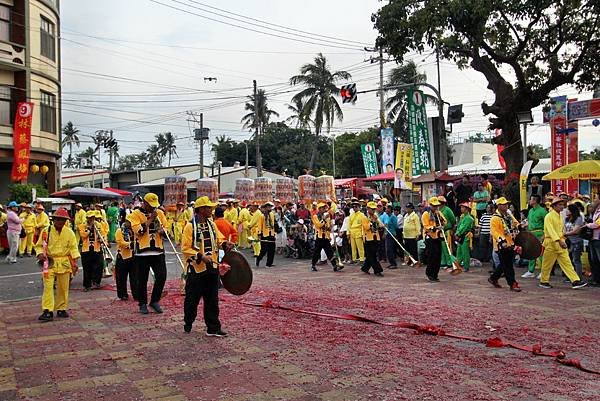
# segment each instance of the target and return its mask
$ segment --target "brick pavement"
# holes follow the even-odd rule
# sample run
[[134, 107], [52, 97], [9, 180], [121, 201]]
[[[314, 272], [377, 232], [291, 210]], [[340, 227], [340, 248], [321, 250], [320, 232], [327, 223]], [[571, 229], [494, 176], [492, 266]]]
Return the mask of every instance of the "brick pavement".
[[138, 315], [135, 303], [116, 301], [114, 291], [71, 292], [71, 318], [38, 324], [39, 300], [2, 304], [0, 310], [0, 400], [80, 400], [84, 399], [147, 400], [459, 400], [472, 399], [499, 400], [594, 400], [600, 396], [600, 378], [556, 363], [552, 360], [504, 348], [487, 348], [480, 344], [424, 335], [397, 328], [323, 318], [241, 305], [237, 300], [266, 301], [322, 312], [359, 314], [385, 321], [403, 321], [436, 325], [449, 332], [484, 338], [495, 336], [525, 344], [542, 343], [545, 349], [562, 349], [591, 368], [600, 369], [600, 289], [573, 291], [557, 280], [555, 290], [539, 290], [533, 281], [523, 281], [524, 293], [516, 294], [488, 287], [485, 272], [471, 272], [455, 278], [441, 274], [443, 282], [435, 285], [424, 281], [422, 270], [405, 268], [387, 272], [384, 278], [363, 275], [355, 265], [338, 274], [326, 268], [310, 274], [306, 262], [279, 260], [280, 267], [257, 270], [252, 291], [241, 298], [221, 294], [221, 319], [230, 336], [222, 340], [203, 336], [204, 323], [198, 321], [190, 335], [182, 331], [182, 298], [176, 294], [177, 282], [169, 282], [169, 295], [163, 300], [165, 315]]

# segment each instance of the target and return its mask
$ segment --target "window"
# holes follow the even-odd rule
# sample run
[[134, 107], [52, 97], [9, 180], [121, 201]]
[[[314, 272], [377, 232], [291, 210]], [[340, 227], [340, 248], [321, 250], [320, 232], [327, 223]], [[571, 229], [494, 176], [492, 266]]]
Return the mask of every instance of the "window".
[[41, 34], [41, 55], [42, 55], [54, 61], [55, 59], [55, 26], [52, 22], [45, 18], [41, 16], [41, 26], [40, 30]]
[[48, 92], [41, 91], [41, 99], [40, 103], [41, 107], [41, 130], [52, 133], [56, 133], [56, 97]]
[[9, 86], [0, 86], [0, 125], [11, 125], [11, 91]]
[[10, 8], [4, 5], [0, 5], [0, 40], [6, 41], [10, 41]]

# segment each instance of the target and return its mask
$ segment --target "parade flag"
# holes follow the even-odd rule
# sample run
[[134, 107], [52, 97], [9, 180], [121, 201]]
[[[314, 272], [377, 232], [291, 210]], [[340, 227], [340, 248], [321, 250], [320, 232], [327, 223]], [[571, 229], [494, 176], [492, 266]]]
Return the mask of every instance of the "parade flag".
[[[566, 137], [567, 155], [566, 160], [566, 164], [574, 163], [579, 161], [578, 138], [578, 121], [573, 119], [570, 113], [572, 110], [570, 104], [577, 103], [576, 99], [569, 99], [567, 107], [568, 131], [569, 132]], [[579, 179], [571, 179], [566, 182], [567, 191], [568, 193], [579, 192]]]
[[[554, 102], [549, 113], [551, 132], [552, 162], [552, 170], [562, 167], [567, 164], [566, 162], [568, 152], [566, 142], [567, 116], [566, 117], [567, 100], [566, 95], [552, 98]], [[567, 191], [565, 180], [552, 180], [552, 192], [555, 194]]]
[[398, 179], [395, 179], [394, 188], [409, 189], [413, 188], [411, 183], [412, 177], [412, 147], [410, 144], [402, 143], [398, 143], [397, 146], [396, 152], [395, 169], [401, 169], [403, 173], [403, 177], [402, 178], [405, 184], [405, 188], [402, 188], [402, 186]]
[[392, 128], [383, 128], [380, 133], [381, 137], [382, 171], [385, 172], [392, 171], [394, 168], [394, 137]]
[[361, 149], [366, 177], [370, 177], [378, 174], [378, 166], [376, 154], [374, 144], [370, 143], [368, 144], [361, 144]]
[[432, 165], [430, 151], [429, 130], [428, 130], [424, 96], [422, 91], [411, 89], [407, 89], [408, 105], [408, 117], [409, 137], [413, 150], [413, 174], [419, 175], [432, 172]]
[[520, 177], [520, 210], [527, 209], [527, 201], [528, 203], [527, 194], [527, 179], [533, 165], [533, 161], [529, 159], [523, 166], [521, 170]]
[[14, 124], [13, 133], [14, 158], [13, 162], [11, 178], [13, 182], [17, 182], [26, 180], [28, 176], [31, 141], [31, 129], [33, 109], [33, 103], [29, 102], [20, 102], [18, 105]]

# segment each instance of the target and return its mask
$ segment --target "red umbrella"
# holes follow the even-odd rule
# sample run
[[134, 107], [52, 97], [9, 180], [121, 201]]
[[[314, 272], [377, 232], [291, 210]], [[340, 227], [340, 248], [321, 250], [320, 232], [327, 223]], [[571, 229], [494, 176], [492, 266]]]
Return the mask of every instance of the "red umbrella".
[[102, 189], [115, 193], [124, 197], [125, 196], [131, 196], [132, 194], [131, 192], [114, 188], [107, 187]]

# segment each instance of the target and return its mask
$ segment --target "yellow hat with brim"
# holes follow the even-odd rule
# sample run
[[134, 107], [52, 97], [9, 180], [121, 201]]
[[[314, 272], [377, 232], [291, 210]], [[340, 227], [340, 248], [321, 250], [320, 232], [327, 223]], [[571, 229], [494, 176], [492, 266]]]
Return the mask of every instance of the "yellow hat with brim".
[[367, 208], [372, 209], [376, 209], [377, 207], [377, 203], [373, 201], [371, 201], [367, 203]]
[[504, 197], [499, 197], [495, 202], [496, 205], [503, 205], [511, 203]]
[[101, 212], [102, 211], [97, 210], [95, 211], [94, 212], [94, 216], [97, 218], [103, 218], [103, 216]]
[[144, 201], [148, 203], [151, 207], [156, 208], [160, 205], [158, 196], [156, 194], [152, 193], [148, 193], [143, 197]]
[[551, 203], [553, 207], [555, 204], [563, 202], [566, 203], [566, 201], [559, 196], [555, 196], [552, 200]]
[[86, 218], [95, 218], [96, 216], [96, 211], [92, 210], [90, 210], [86, 212]]
[[382, 198], [381, 201], [383, 203], [387, 203], [385, 204], [389, 203], [389, 200], [386, 198]]
[[208, 207], [213, 208], [217, 206], [217, 203], [215, 203], [211, 202], [209, 198], [206, 196], [205, 196], [198, 198], [194, 203], [194, 209], [204, 207]]
[[429, 204], [432, 206], [439, 206], [441, 204], [438, 198], [439, 197], [434, 196], [429, 199]]
[[323, 202], [319, 202], [321, 203], [318, 203], [317, 208], [327, 207], [327, 204]]

